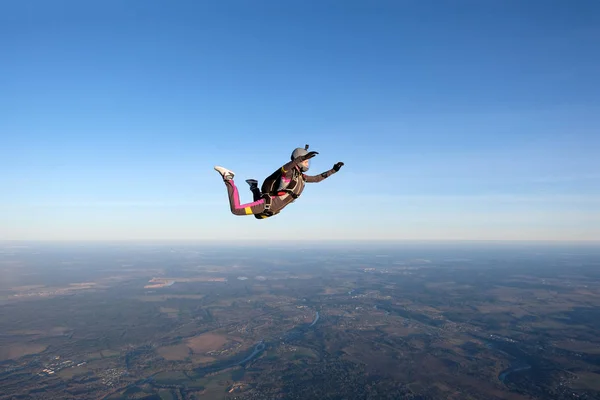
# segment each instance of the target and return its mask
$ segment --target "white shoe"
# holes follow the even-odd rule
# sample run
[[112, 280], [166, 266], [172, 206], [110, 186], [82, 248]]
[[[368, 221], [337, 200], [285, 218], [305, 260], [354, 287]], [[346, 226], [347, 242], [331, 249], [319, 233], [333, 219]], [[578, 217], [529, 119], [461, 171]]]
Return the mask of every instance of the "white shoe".
[[221, 174], [222, 177], [224, 181], [227, 181], [233, 179], [234, 175], [235, 175], [234, 172], [227, 169], [223, 167], [219, 166], [215, 166], [214, 169]]

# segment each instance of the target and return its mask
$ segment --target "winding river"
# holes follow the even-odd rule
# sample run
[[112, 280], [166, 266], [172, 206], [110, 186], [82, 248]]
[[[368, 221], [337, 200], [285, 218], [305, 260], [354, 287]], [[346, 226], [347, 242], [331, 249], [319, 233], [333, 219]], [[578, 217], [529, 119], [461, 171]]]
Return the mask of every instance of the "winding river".
[[[235, 356], [228, 359], [216, 362], [208, 366], [196, 368], [190, 376], [186, 374], [189, 379], [197, 379], [209, 374], [219, 373], [221, 371], [242, 365], [260, 355], [267, 348], [267, 344], [263, 339], [257, 343], [251, 353], [239, 360], [240, 355]], [[284, 335], [295, 339], [300, 337], [318, 322], [320, 317], [319, 312], [316, 312], [316, 316], [310, 325], [301, 325], [293, 328]], [[158, 384], [154, 378], [165, 371], [162, 371], [151, 375], [151, 376], [141, 379], [125, 388], [126, 389], [132, 388], [140, 384], [149, 383], [161, 387], [171, 387], [178, 384]], [[107, 395], [105, 399], [111, 397], [111, 395]], [[237, 358], [239, 361], [235, 361]], [[273, 344], [276, 345], [275, 341]]]
[[308, 326], [311, 327], [316, 324], [316, 323], [319, 319], [319, 313], [317, 310], [316, 315], [316, 316], [312, 323]]
[[260, 341], [255, 347], [252, 353], [244, 359], [241, 361], [233, 364], [230, 366], [235, 366], [240, 365], [250, 360], [263, 351], [266, 347], [266, 346], [263, 341]]
[[510, 374], [517, 372], [527, 370], [533, 368], [529, 363], [525, 361], [525, 354], [521, 351], [515, 346], [509, 343], [501, 342], [491, 342], [491, 341], [487, 343], [488, 348], [492, 349], [502, 354], [508, 358], [516, 358], [515, 362], [511, 364], [508, 368], [504, 370], [498, 375], [498, 379], [504, 384], [506, 379]]
[[515, 372], [526, 370], [531, 368], [531, 366], [527, 364], [517, 364], [513, 366], [512, 366], [505, 370], [500, 373], [498, 377], [501, 382], [504, 383], [507, 376], [512, 373]]

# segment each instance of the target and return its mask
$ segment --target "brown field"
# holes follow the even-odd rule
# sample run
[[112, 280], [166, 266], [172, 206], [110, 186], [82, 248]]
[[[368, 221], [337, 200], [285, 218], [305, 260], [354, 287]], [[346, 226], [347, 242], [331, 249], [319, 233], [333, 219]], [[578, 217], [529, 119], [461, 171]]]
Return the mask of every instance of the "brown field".
[[66, 327], [62, 327], [58, 326], [59, 327], [54, 327], [50, 329], [47, 333], [47, 334], [54, 335], [60, 335], [64, 334], [69, 331], [70, 331], [70, 329]]
[[427, 282], [424, 287], [431, 288], [437, 288], [444, 289], [442, 288], [451, 289], [455, 289], [457, 285], [457, 283], [453, 281], [450, 281], [446, 282]]
[[19, 292], [22, 291], [28, 291], [32, 290], [39, 289], [46, 287], [45, 285], [28, 285], [26, 286], [19, 286], [8, 289], [10, 290]]
[[192, 355], [191, 358], [193, 363], [196, 364], [207, 364], [216, 361], [216, 358], [208, 356], [200, 355]]
[[[499, 288], [488, 290], [488, 294], [495, 297], [497, 300], [508, 303], [522, 303], [524, 299], [523, 296], [523, 290], [519, 289], [512, 288], [506, 287]], [[532, 299], [528, 298], [528, 302]]]
[[[398, 379], [405, 379], [410, 382], [409, 387], [431, 392], [432, 385], [440, 391], [433, 390], [439, 398], [450, 399], [473, 399], [478, 398], [473, 395], [468, 395], [469, 390], [464, 389], [469, 388], [478, 393], [485, 393], [486, 397], [478, 397], [481, 398], [500, 398], [518, 400], [516, 399], [524, 400], [528, 398], [517, 393], [513, 394], [501, 389], [500, 385], [483, 381], [477, 377], [465, 376], [457, 376], [448, 373], [442, 361], [433, 356], [425, 355], [416, 359], [410, 376], [406, 376], [406, 371], [402, 370], [393, 370]], [[495, 372], [490, 375], [493, 383], [496, 376]], [[436, 382], [432, 384], [427, 382]]]
[[36, 330], [30, 329], [32, 330], [22, 330], [8, 331], [7, 333], [11, 335], [30, 336], [40, 336], [45, 334], [45, 331], [41, 330]]
[[310, 279], [314, 278], [314, 275], [310, 274], [296, 274], [285, 277], [288, 279]]
[[419, 312], [424, 313], [439, 314], [443, 312], [435, 308], [428, 306], [423, 305], [415, 309]]
[[275, 284], [271, 285], [272, 289], [286, 289], [286, 285], [280, 284]]
[[62, 370], [57, 373], [58, 376], [64, 379], [71, 379], [77, 375], [80, 375], [85, 374], [89, 371], [90, 371], [89, 367], [86, 365], [82, 365], [84, 366], [77, 366], [69, 368], [66, 368]]
[[27, 299], [37, 297], [51, 297], [71, 294], [74, 292], [98, 288], [93, 284], [71, 284], [67, 286], [53, 287], [36, 285], [15, 287], [11, 290], [15, 293], [9, 298], [14, 299]]
[[337, 288], [327, 287], [321, 292], [326, 295], [341, 294], [349, 291], [344, 288]]
[[161, 288], [167, 286], [167, 283], [161, 283], [159, 284], [155, 284], [145, 285], [144, 288], [146, 289], [150, 289]]
[[150, 279], [149, 283], [163, 283], [171, 281], [176, 282], [184, 282], [182, 283], [189, 282], [226, 282], [228, 278], [222, 277], [200, 276], [196, 277], [186, 278], [154, 278]]
[[349, 314], [346, 310], [340, 309], [336, 309], [335, 308], [331, 309], [321, 310], [321, 315], [326, 316], [349, 316]]
[[138, 296], [137, 299], [141, 301], [152, 302], [158, 302], [165, 301], [172, 298], [190, 299], [194, 299], [199, 300], [205, 297], [205, 295], [188, 295], [180, 294], [182, 295], [174, 294], [166, 294], [162, 295], [150, 295]]
[[161, 313], [166, 314], [167, 317], [173, 319], [178, 319], [179, 317], [179, 310], [174, 308], [162, 307], [160, 307], [159, 310]]
[[312, 315], [303, 315], [301, 316], [303, 323], [310, 323], [314, 320], [314, 316]]
[[20, 330], [8, 331], [7, 333], [11, 335], [32, 336], [59, 336], [63, 335], [71, 329], [64, 327], [55, 327], [45, 330], [30, 329], [28, 330]]
[[15, 360], [27, 355], [31, 355], [40, 353], [46, 350], [48, 346], [39, 344], [12, 344], [14, 345], [2, 346], [0, 348], [0, 361], [10, 360], [11, 359]]
[[220, 300], [213, 304], [216, 306], [225, 307], [231, 307], [233, 303], [237, 301], [239, 302], [239, 300], [233, 299], [224, 299]]
[[582, 325], [576, 325], [572, 324], [567, 326], [562, 322], [548, 319], [542, 319], [541, 321], [533, 322], [529, 323], [529, 326], [536, 329], [555, 330], [564, 331], [564, 335], [568, 337], [573, 336], [573, 335], [569, 333], [573, 333], [577, 330], [589, 330], [588, 326]]
[[[514, 393], [499, 389], [499, 386], [485, 382], [481, 382], [479, 379], [472, 377], [462, 376], [457, 379], [452, 376], [449, 376], [445, 379], [448, 384], [453, 385], [457, 390], [456, 396], [452, 398], [459, 400], [464, 398], [464, 388], [473, 388], [473, 389], [486, 394], [486, 398], [494, 398], [510, 400], [527, 400], [531, 397], [522, 395], [518, 393]], [[470, 396], [469, 399], [477, 399], [473, 396]]]
[[460, 347], [471, 340], [469, 338], [451, 337], [442, 339], [434, 340], [431, 344], [432, 347], [443, 348], [454, 351], [458, 354], [464, 354]]
[[555, 342], [554, 344], [556, 347], [571, 351], [583, 353], [594, 354], [600, 354], [600, 344], [582, 341], [572, 340], [574, 341], [566, 340], [565, 341]]
[[89, 356], [88, 360], [91, 359], [101, 359], [115, 357], [120, 355], [120, 352], [116, 350], [110, 350], [106, 349], [94, 353], [90, 353], [88, 356]]
[[224, 345], [229, 341], [226, 336], [214, 333], [206, 333], [201, 335], [190, 338], [181, 344], [160, 347], [157, 351], [158, 354], [165, 359], [171, 361], [181, 361], [191, 356], [194, 362], [205, 363], [216, 360], [214, 358], [204, 356], [203, 353], [220, 349]]
[[502, 313], [507, 312], [518, 315], [530, 315], [522, 310], [519, 306], [515, 305], [501, 305], [485, 303], [476, 306], [477, 310], [481, 313]]
[[195, 271], [200, 273], [204, 272], [205, 273], [229, 271], [232, 268], [237, 268], [237, 267], [213, 265], [197, 265], [199, 266], [185, 268], [188, 271]]
[[70, 286], [79, 287], [89, 287], [97, 285], [97, 283], [93, 282], [83, 282], [79, 283], [71, 283]]
[[519, 307], [515, 308], [512, 308], [510, 311], [511, 315], [519, 319], [524, 317], [534, 315]]
[[392, 336], [410, 336], [408, 335], [414, 334], [423, 333], [423, 330], [416, 327], [394, 326], [391, 326], [383, 328], [383, 332], [384, 331]]
[[114, 350], [110, 350], [104, 349], [106, 350], [103, 350], [91, 353], [88, 353], [85, 358], [87, 362], [87, 365], [89, 368], [93, 361], [96, 361], [101, 362], [106, 359], [108, 359], [119, 356], [120, 355], [120, 351]]
[[268, 294], [270, 290], [270, 289], [268, 286], [259, 284], [256, 284], [252, 286], [252, 291], [255, 292], [264, 293]]
[[578, 378], [572, 385], [573, 388], [578, 389], [600, 391], [600, 374], [595, 373], [591, 372], [583, 372], [577, 374]]
[[185, 360], [190, 354], [190, 350], [187, 346], [183, 344], [177, 345], [160, 347], [157, 351], [158, 354], [165, 359], [171, 361], [178, 361]]
[[201, 354], [207, 352], [217, 350], [227, 343], [228, 339], [223, 335], [218, 334], [214, 333], [207, 333], [188, 339], [186, 342], [189, 347], [193, 352], [197, 354]]

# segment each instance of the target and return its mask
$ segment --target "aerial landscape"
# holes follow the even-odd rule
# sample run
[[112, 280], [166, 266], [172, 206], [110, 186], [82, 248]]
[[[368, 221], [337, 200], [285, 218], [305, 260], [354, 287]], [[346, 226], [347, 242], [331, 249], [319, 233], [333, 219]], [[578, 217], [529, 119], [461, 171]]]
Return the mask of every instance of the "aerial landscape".
[[259, 1], [27, 0], [0, 3], [0, 99], [0, 400], [600, 400], [600, 0], [332, 1]]
[[596, 399], [600, 398], [600, 247], [591, 245], [439, 243], [266, 245], [230, 247], [215, 244], [171, 243], [3, 243], [0, 248], [0, 399], [267, 399], [271, 398], [304, 399]]

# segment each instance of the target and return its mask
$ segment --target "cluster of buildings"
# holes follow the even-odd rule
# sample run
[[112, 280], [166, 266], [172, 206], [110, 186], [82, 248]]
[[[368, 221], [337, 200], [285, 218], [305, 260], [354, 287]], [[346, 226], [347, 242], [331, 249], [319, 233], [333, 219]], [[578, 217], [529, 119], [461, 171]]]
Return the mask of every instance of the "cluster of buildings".
[[75, 363], [74, 361], [68, 360], [60, 361], [61, 357], [56, 355], [51, 363], [45, 365], [45, 367], [42, 372], [37, 375], [42, 376], [50, 376], [63, 369], [77, 366], [81, 366], [86, 364], [86, 362]]

